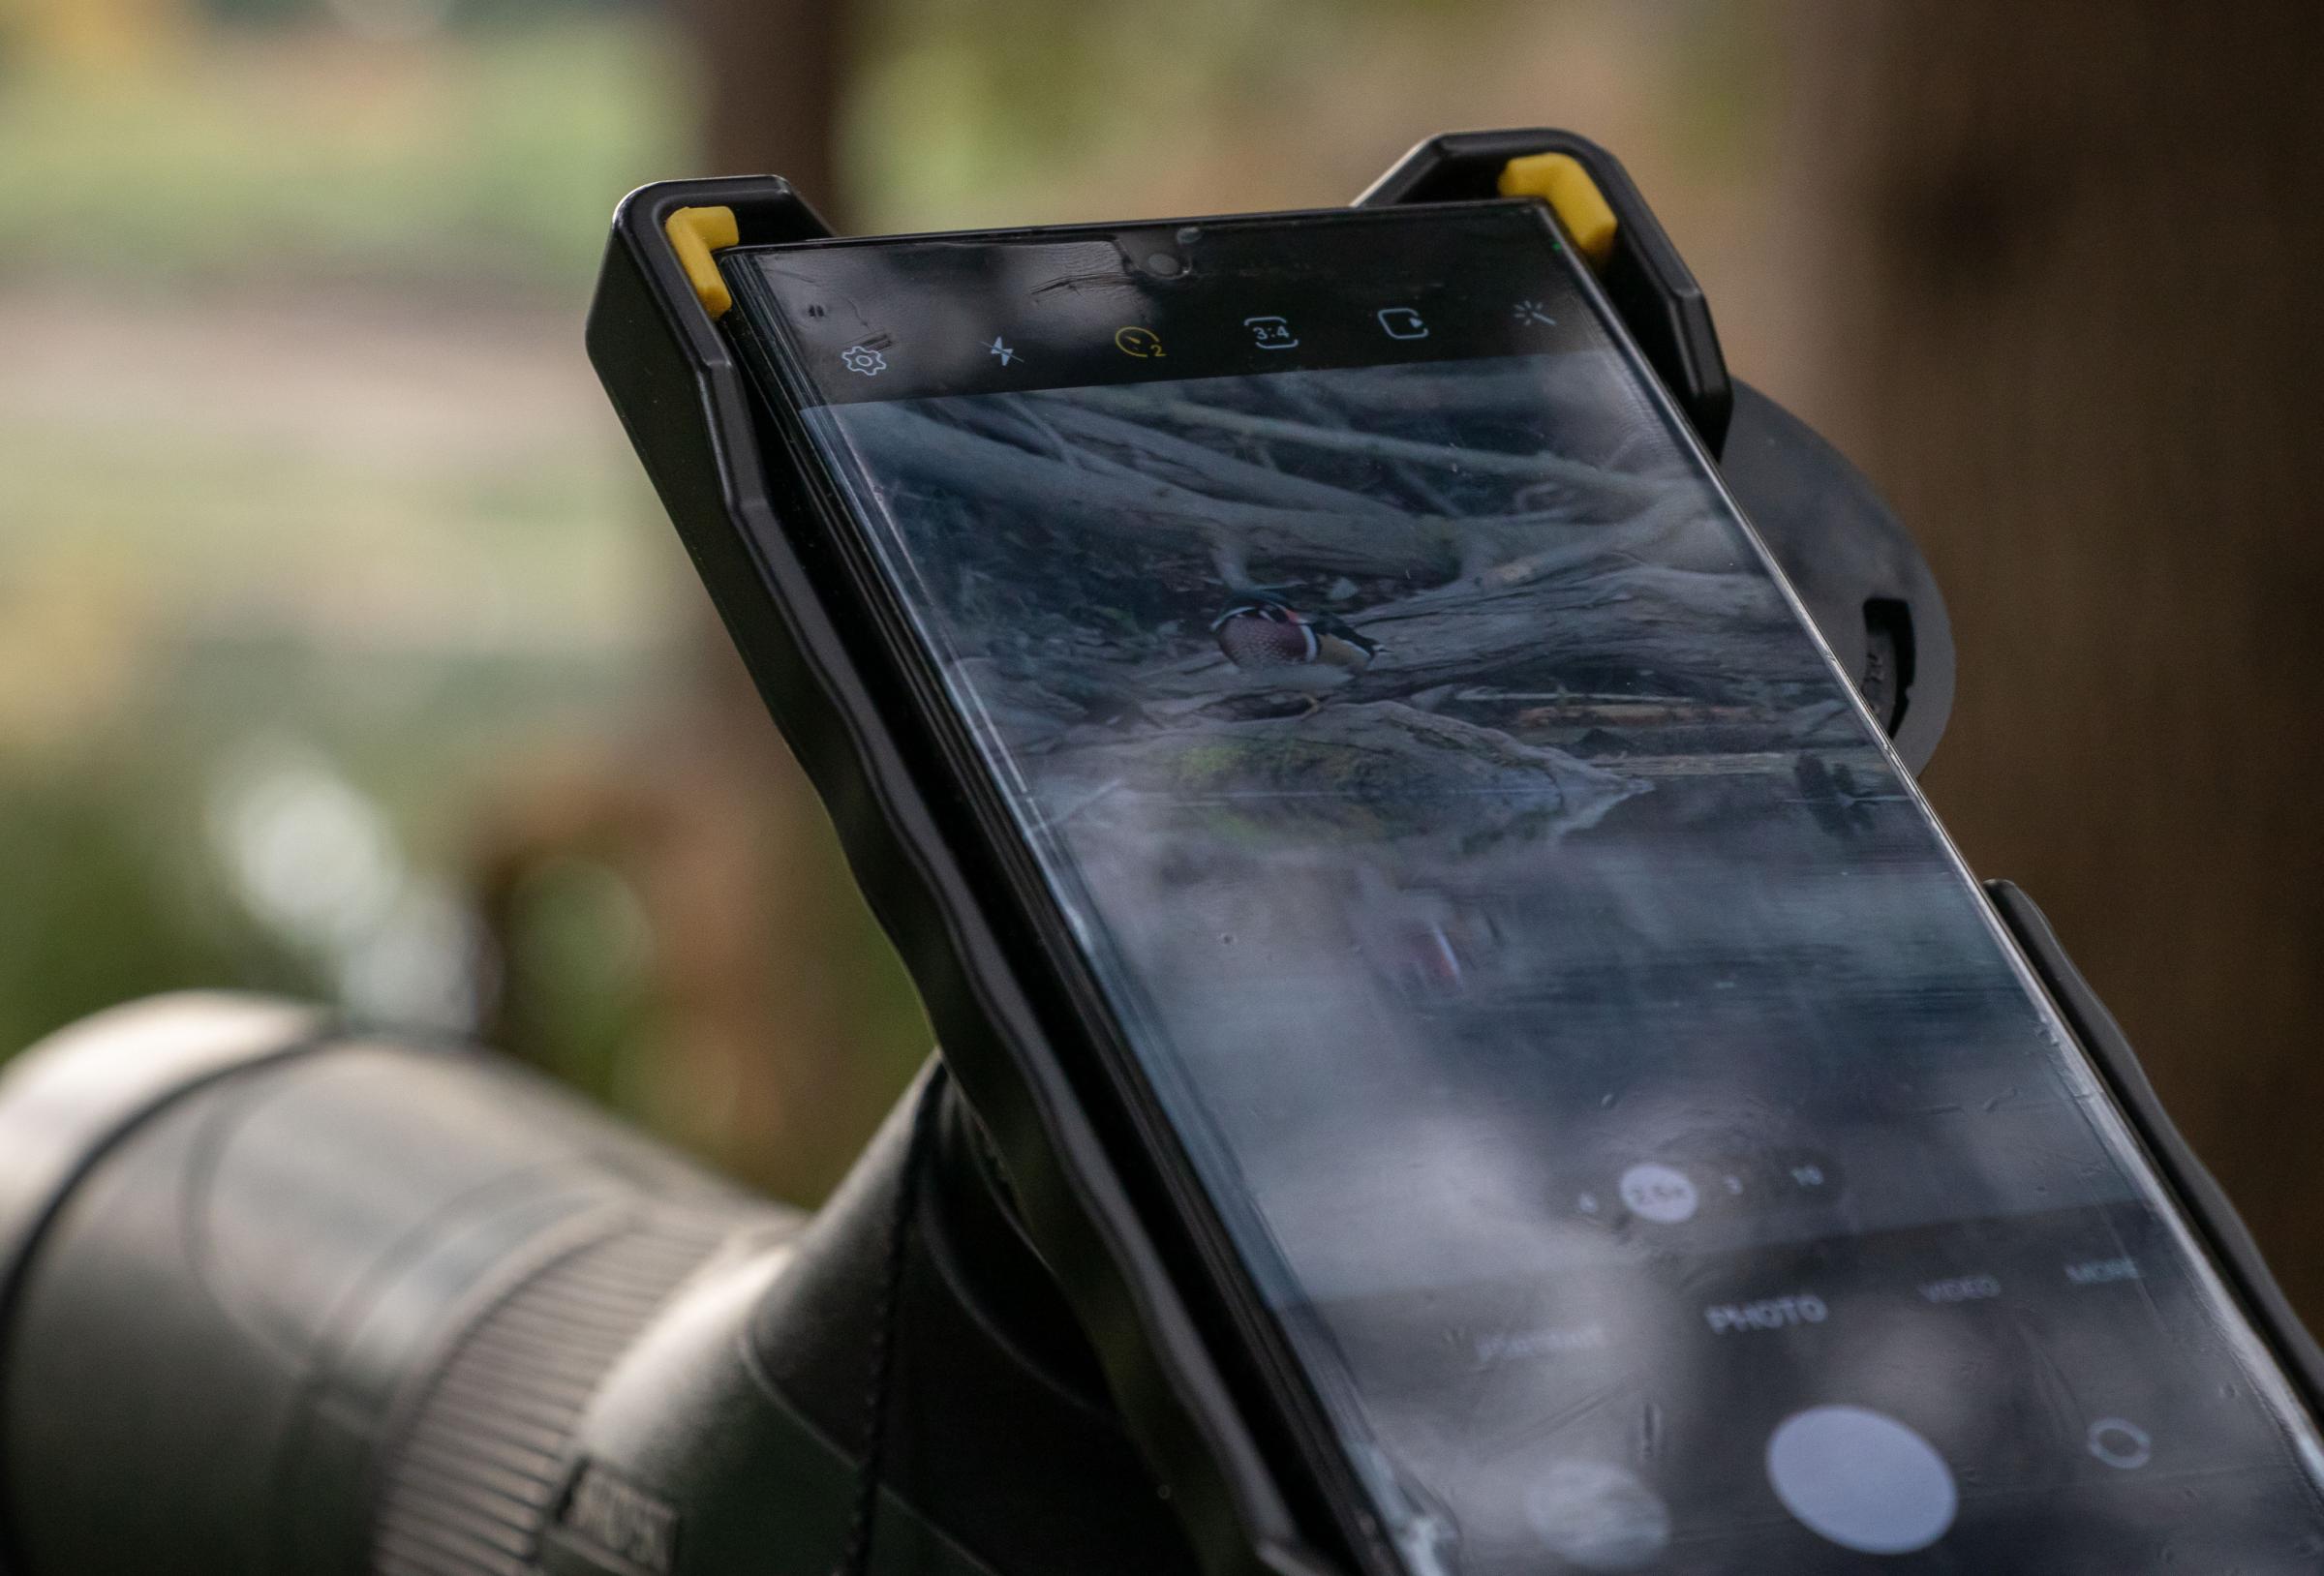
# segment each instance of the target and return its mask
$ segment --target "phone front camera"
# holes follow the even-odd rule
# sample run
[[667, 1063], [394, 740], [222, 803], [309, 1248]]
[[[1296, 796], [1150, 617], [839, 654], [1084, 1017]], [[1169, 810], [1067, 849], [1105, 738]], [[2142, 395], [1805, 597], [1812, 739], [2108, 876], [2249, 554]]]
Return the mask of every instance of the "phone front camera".
[[1147, 264], [1147, 271], [1156, 276], [1166, 278], [1177, 277], [1182, 270], [1183, 264], [1177, 257], [1165, 253], [1157, 253], [1148, 258]]

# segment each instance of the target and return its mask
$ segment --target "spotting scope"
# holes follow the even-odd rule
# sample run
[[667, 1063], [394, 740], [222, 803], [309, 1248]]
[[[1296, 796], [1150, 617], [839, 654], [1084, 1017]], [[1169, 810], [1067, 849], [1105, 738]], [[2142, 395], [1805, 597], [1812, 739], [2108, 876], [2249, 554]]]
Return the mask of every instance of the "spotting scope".
[[[967, 1112], [935, 1073], [915, 1085], [832, 1202], [812, 1218], [740, 1193], [508, 1060], [478, 1051], [340, 1032], [308, 1010], [257, 997], [165, 997], [102, 1014], [22, 1053], [0, 1077], [0, 1570], [11, 1576], [505, 1576], [517, 1574], [829, 1576], [859, 1547], [870, 1570], [928, 1572], [1187, 1571], [1192, 1560], [1116, 1420], [1083, 1337], [1014, 1226]], [[874, 1447], [879, 1470], [869, 1505], [861, 1468]]]

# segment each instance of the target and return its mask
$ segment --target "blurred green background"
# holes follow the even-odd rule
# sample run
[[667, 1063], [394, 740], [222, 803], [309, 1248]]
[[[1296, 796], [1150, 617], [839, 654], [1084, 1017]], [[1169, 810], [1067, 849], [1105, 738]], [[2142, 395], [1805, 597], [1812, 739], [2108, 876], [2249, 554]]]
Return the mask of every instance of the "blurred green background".
[[2324, 250], [2324, 120], [2311, 109], [2324, 10], [2306, 0], [2028, 7], [1935, 0], [0, 0], [0, 1055], [112, 1001], [178, 985], [239, 985], [333, 1000], [357, 1015], [504, 1045], [754, 1182], [808, 1199], [828, 1188], [930, 1043], [909, 987], [855, 896], [820, 813], [749, 690], [582, 357], [581, 321], [606, 220], [624, 190], [665, 175], [778, 170], [850, 230], [1152, 216], [1344, 202], [1416, 140], [1439, 129], [1553, 123], [1593, 135], [1626, 161], [1709, 291], [1730, 365], [1833, 435], [1913, 522], [1948, 592], [1963, 659], [1956, 720], [1926, 785], [1975, 866], [2022, 880], [2045, 905], [2304, 1302], [2324, 1309], [2324, 1175], [2305, 1113], [2324, 1106], [2324, 842], [2310, 672], [2324, 656], [2324, 533], [2313, 530], [2312, 369], [2324, 361], [2310, 260]]
[[[581, 352], [580, 325], [607, 216], [624, 190], [649, 179], [727, 167], [782, 169], [853, 227], [914, 227], [1341, 201], [1438, 125], [1543, 116], [1552, 57], [1582, 50], [1577, 86], [1680, 146], [1700, 189], [1728, 167], [1740, 104], [1721, 56], [1751, 50], [1730, 8], [1676, 7], [1648, 19], [1581, 7], [1208, 1], [1166, 8], [1061, 3], [657, 6], [566, 0], [13, 0], [0, 13], [0, 1054], [107, 1003], [173, 985], [240, 985], [330, 999], [368, 1018], [496, 1039], [731, 1167], [794, 1194], [819, 1192], [931, 1042], [907, 985], [855, 899], [819, 818], [742, 686]], [[1526, 40], [1523, 60], [1481, 44]]]

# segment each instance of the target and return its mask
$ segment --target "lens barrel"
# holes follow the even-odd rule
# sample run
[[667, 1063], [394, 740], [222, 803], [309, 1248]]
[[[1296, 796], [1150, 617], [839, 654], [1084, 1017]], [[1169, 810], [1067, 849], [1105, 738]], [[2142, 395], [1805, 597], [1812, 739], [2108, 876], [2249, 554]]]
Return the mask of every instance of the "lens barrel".
[[[1192, 1568], [1183, 1538], [1119, 1427], [1085, 1339], [1015, 1223], [968, 1110], [948, 1093], [916, 1124], [917, 1087], [815, 1218], [744, 1195], [505, 1058], [339, 1031], [301, 1008], [249, 997], [178, 996], [117, 1009], [50, 1037], [0, 1073], [0, 1576], [829, 1576], [861, 1531], [863, 1450], [876, 1429], [885, 1442], [871, 1571], [936, 1576], [1100, 1569], [1125, 1576], [1176, 1576]], [[915, 1131], [931, 1149], [916, 1171], [903, 1163]]]
[[573, 1428], [598, 1382], [683, 1282], [715, 1258], [790, 1235], [798, 1218], [732, 1191], [511, 1064], [482, 1055], [329, 1035], [313, 1014], [250, 998], [182, 997], [137, 1005], [82, 1023], [25, 1053], [0, 1082], [0, 1551], [13, 1576], [130, 1572], [467, 1571], [522, 1556], [556, 1504]]

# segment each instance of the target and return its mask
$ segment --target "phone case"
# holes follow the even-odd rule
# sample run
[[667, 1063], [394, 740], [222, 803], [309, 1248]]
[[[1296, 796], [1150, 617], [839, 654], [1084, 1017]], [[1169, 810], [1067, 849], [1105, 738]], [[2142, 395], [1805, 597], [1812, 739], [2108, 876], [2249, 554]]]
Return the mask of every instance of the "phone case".
[[1126, 1174], [1100, 1124], [1125, 1120], [1075, 1080], [1053, 1037], [1060, 1005], [1033, 1002], [1019, 985], [1026, 937], [994, 925], [980, 895], [995, 882], [953, 781], [895, 715], [894, 678], [833, 622], [814, 564], [783, 524], [821, 506], [783, 466], [769, 464], [771, 435], [731, 348], [700, 304], [666, 237], [667, 218], [682, 206], [731, 206], [743, 242], [810, 239], [829, 232], [786, 182], [762, 179], [666, 183], [632, 193], [619, 212], [588, 328], [591, 354], [703, 579], [779, 722], [828, 807], [865, 894], [909, 967], [939, 1034], [946, 1061], [999, 1156], [1026, 1228], [1091, 1338], [1131, 1432], [1171, 1496], [1208, 1569], [1305, 1575], [1341, 1568], [1310, 1546], [1302, 1526], [1317, 1520], [1316, 1488], [1287, 1482], [1275, 1463], [1307, 1453], [1257, 1433], [1236, 1391], [1257, 1380], [1220, 1356], [1182, 1290], [1184, 1243], [1156, 1240], [1153, 1175]]
[[[1025, 1227], [1092, 1339], [1127, 1422], [1210, 1570], [1305, 1573], [1382, 1563], [1385, 1547], [1366, 1538], [1369, 1513], [1331, 1443], [1302, 1431], [1299, 1410], [1260, 1401], [1302, 1380], [1272, 1368], [1205, 1258], [1219, 1247], [1176, 1225], [1203, 1208], [1150, 1154], [1150, 1120], [1112, 1079], [1058, 1053], [1086, 1031], [1074, 1001], [1038, 1001], [1024, 988], [1055, 943], [986, 901], [1002, 884], [991, 834], [911, 712], [878, 642], [837, 621], [812, 523], [834, 506], [789, 465], [781, 439], [673, 245], [669, 221], [682, 209], [730, 209], [733, 233], [712, 244], [772, 244], [829, 235], [813, 209], [780, 178], [744, 178], [653, 184], [629, 195], [616, 215], [587, 329], [590, 353], [631, 439], [773, 712], [829, 809], [858, 879], [921, 988], [954, 1073], [1002, 1161]], [[1925, 763], [1950, 706], [1953, 652], [1941, 599], [1915, 546], [1858, 474], [1798, 421], [1728, 378], [1701, 292], [1615, 160], [1571, 133], [1541, 130], [1461, 134], [1422, 143], [1360, 200], [1372, 204], [1487, 197], [1511, 157], [1566, 152], [1585, 167], [1619, 222], [1600, 279], [1859, 685], [1881, 674], [1894, 692], [1884, 716], [1908, 765]], [[1990, 895], [2310, 1405], [2324, 1397], [2324, 1360], [2278, 1292], [2244, 1228], [2157, 1106], [2129, 1050], [2022, 894], [1993, 883]]]

